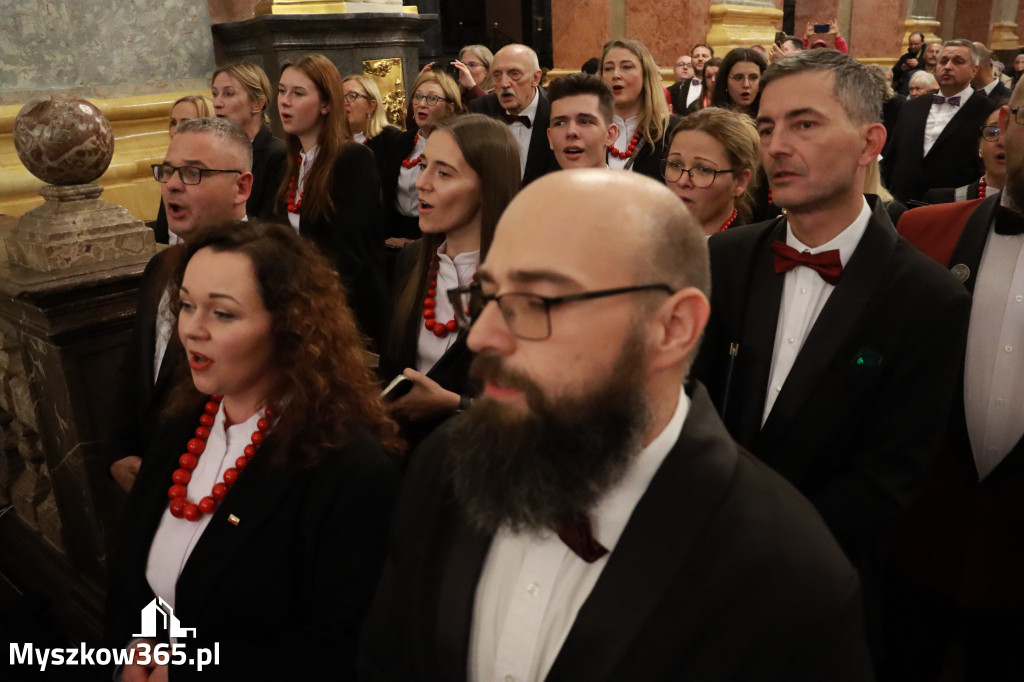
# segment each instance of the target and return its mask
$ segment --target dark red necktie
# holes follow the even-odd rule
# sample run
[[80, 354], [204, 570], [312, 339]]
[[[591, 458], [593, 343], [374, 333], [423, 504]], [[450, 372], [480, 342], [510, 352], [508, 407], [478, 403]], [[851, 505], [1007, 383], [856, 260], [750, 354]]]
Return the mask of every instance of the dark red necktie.
[[587, 563], [592, 563], [607, 554], [608, 550], [599, 543], [593, 536], [589, 519], [585, 516], [581, 516], [573, 522], [558, 529], [559, 538], [576, 554]]
[[808, 252], [800, 252], [780, 241], [774, 241], [771, 246], [774, 256], [774, 269], [777, 274], [781, 274], [801, 265], [814, 269], [822, 278], [826, 282], [833, 285], [837, 284], [842, 273], [842, 264], [838, 250], [831, 250], [812, 254]]

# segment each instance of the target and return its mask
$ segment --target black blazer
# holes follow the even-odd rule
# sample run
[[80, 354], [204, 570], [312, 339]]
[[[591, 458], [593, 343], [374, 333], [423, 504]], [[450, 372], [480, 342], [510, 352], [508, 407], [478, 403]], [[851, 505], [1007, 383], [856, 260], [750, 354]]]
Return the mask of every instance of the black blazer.
[[416, 131], [405, 131], [394, 135], [386, 147], [378, 156], [380, 171], [384, 215], [386, 216], [383, 222], [384, 227], [380, 236], [380, 241], [390, 237], [400, 237], [410, 239], [418, 239], [421, 235], [418, 225], [418, 216], [411, 217], [400, 214], [395, 207], [397, 192], [397, 185], [403, 162], [410, 155], [415, 145]]
[[[524, 187], [529, 183], [547, 173], [558, 168], [557, 163], [547, 137], [547, 132], [550, 122], [550, 102], [544, 88], [537, 88], [537, 95], [539, 99], [536, 113], [531, 128], [531, 138], [522, 183]], [[476, 113], [481, 113], [503, 121], [504, 110], [501, 106], [496, 93], [473, 99], [469, 106], [469, 111]]]
[[154, 382], [154, 357], [156, 345], [156, 321], [161, 297], [167, 286], [177, 259], [184, 251], [184, 245], [176, 245], [160, 251], [149, 261], [140, 280], [135, 320], [120, 369], [112, 438], [108, 446], [108, 464], [129, 455], [143, 456], [147, 450], [150, 439], [160, 420], [160, 412], [179, 368], [185, 366], [185, 356], [173, 324], [158, 376]]
[[709, 239], [712, 279], [711, 315], [692, 375], [705, 382], [726, 425], [735, 439], [789, 480], [813, 502], [854, 563], [858, 562], [912, 502], [925, 478], [949, 408], [965, 344], [970, 300], [952, 276], [897, 235], [882, 206], [875, 203], [873, 215], [839, 282], [810, 331], [763, 427], [762, 420], [785, 275], [774, 273], [771, 242], [786, 239], [785, 219], [728, 230]]
[[[680, 438], [657, 471], [632, 514], [599, 579], [582, 606], [546, 679], [550, 681], [697, 680], [708, 682], [731, 680], [868, 680], [872, 677], [863, 640], [857, 576], [811, 507], [783, 480], [734, 444], [718, 419], [703, 388], [697, 385]], [[465, 680], [475, 592], [492, 537], [470, 529], [454, 500], [444, 463], [446, 451], [459, 445], [448, 440], [446, 426], [421, 446], [409, 469], [396, 510], [388, 559], [360, 645], [360, 674], [362, 680]]]
[[994, 102], [998, 102], [1004, 99], [1007, 99], [1011, 96], [1012, 92], [1001, 80], [997, 79], [996, 84], [987, 96]]
[[[670, 95], [672, 107], [672, 112], [678, 116], [684, 116], [691, 112], [687, 104], [690, 88], [693, 87], [691, 80], [683, 80], [675, 83], [667, 88]], [[698, 84], [697, 89], [701, 88]]]
[[898, 118], [894, 135], [887, 143], [882, 164], [883, 176], [887, 186], [895, 197], [905, 204], [920, 200], [927, 189], [966, 185], [981, 176], [984, 170], [979, 154], [980, 127], [993, 109], [992, 101], [983, 95], [974, 94], [960, 106], [958, 111], [942, 131], [927, 155], [923, 154], [924, 128], [933, 101], [928, 97], [912, 98], [906, 102]]
[[[337, 270], [346, 290], [347, 299], [361, 330], [375, 342], [382, 340], [388, 317], [387, 290], [384, 263], [384, 255], [379, 234], [380, 206], [380, 187], [374, 155], [365, 145], [347, 142], [342, 148], [334, 164], [331, 179], [331, 195], [335, 207], [331, 215], [314, 218], [307, 217], [305, 205], [300, 210], [300, 233], [314, 242]], [[285, 208], [279, 207], [282, 216]]]
[[287, 146], [283, 141], [273, 135], [269, 127], [263, 126], [252, 141], [253, 161], [253, 186], [249, 197], [246, 202], [246, 213], [249, 218], [272, 218], [275, 212], [276, 196], [287, 168]]
[[682, 117], [675, 115], [670, 115], [665, 133], [659, 141], [653, 144], [645, 138], [643, 146], [636, 152], [630, 170], [647, 176], [663, 184], [664, 178], [662, 173], [661, 164], [667, 156], [669, 149], [669, 140], [671, 133]]
[[[175, 615], [184, 627], [196, 627], [196, 637], [186, 639], [188, 656], [196, 656], [191, 647], [209, 647], [219, 642], [221, 664], [199, 676], [185, 666], [171, 666], [171, 679], [275, 680], [292, 679], [354, 679], [354, 664], [359, 631], [386, 552], [387, 528], [398, 485], [397, 467], [374, 440], [362, 433], [311, 467], [284, 469], [271, 466], [269, 455], [288, 445], [274, 441], [272, 433], [216, 510], [188, 560], [176, 586]], [[155, 597], [144, 576], [151, 543], [168, 500], [167, 493], [179, 454], [198, 422], [198, 411], [165, 427], [146, 459], [127, 501], [121, 521], [119, 550], [115, 556], [107, 615], [107, 638], [112, 646], [124, 646], [140, 626], [140, 610]], [[229, 514], [240, 519], [236, 525], [228, 521]], [[196, 500], [205, 493], [190, 491]]]
[[388, 125], [383, 127], [380, 133], [374, 137], [366, 140], [365, 144], [374, 154], [377, 164], [379, 176], [383, 179], [383, 161], [388, 151], [397, 138], [402, 132], [398, 128]]
[[968, 184], [960, 187], [931, 189], [924, 193], [921, 201], [925, 204], [933, 204], [950, 203], [958, 201], [967, 201], [977, 199], [980, 187], [980, 178]]

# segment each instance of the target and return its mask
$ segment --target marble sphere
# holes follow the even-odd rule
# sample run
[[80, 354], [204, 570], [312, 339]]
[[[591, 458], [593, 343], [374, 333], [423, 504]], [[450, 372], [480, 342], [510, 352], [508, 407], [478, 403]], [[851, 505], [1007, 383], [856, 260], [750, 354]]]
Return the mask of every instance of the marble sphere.
[[19, 159], [34, 176], [52, 185], [68, 185], [89, 183], [100, 177], [108, 167], [113, 155], [114, 139], [109, 121], [97, 107], [83, 99], [51, 96], [31, 101], [22, 108], [16, 118], [13, 129], [14, 143]]

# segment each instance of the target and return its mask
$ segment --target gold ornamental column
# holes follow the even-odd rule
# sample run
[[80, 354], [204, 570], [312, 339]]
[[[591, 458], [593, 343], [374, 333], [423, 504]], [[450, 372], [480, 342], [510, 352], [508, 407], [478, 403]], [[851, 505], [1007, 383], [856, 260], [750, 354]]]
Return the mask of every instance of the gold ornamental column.
[[370, 2], [355, 2], [316, 0], [259, 0], [254, 9], [254, 16], [297, 14], [328, 14], [335, 13], [339, 14], [363, 12], [388, 13], [418, 13], [417, 6], [403, 6], [402, 0], [377, 0]]
[[905, 30], [903, 41], [903, 50], [904, 54], [909, 48], [909, 35], [919, 32], [925, 35], [925, 43], [942, 39], [938, 34], [941, 28], [941, 24], [936, 17], [937, 0], [909, 0], [907, 11], [907, 18], [904, 23]]
[[735, 47], [745, 47], [757, 44], [768, 46], [774, 41], [775, 34], [781, 25], [783, 14], [770, 0], [734, 0], [730, 2], [711, 5], [709, 12], [711, 24], [708, 34], [708, 42], [714, 49], [716, 54], [723, 55]]
[[995, 23], [989, 41], [989, 48], [994, 51], [999, 50], [1017, 50], [1020, 44], [1020, 39], [1017, 34], [1017, 17], [1019, 6], [1019, 0], [999, 0]]

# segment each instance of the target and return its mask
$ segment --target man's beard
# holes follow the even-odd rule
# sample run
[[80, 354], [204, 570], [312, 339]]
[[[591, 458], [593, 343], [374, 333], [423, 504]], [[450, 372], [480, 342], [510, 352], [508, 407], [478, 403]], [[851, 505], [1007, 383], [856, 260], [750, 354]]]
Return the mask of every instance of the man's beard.
[[1003, 189], [1003, 193], [1008, 201], [1008, 206], [1016, 212], [1024, 215], [1024, 164], [1016, 161], [1011, 165], [1009, 154], [1007, 154], [1007, 174]]
[[475, 401], [471, 409], [454, 421], [448, 463], [458, 503], [472, 526], [488, 534], [504, 524], [514, 531], [560, 528], [590, 511], [608, 489], [618, 482], [641, 448], [643, 436], [652, 419], [643, 383], [644, 365], [642, 337], [637, 333], [626, 342], [607, 380], [584, 395], [547, 399], [529, 378], [504, 368], [499, 357], [482, 354], [475, 359], [470, 373], [476, 378], [523, 389], [529, 410], [522, 415], [493, 399], [483, 398]]

